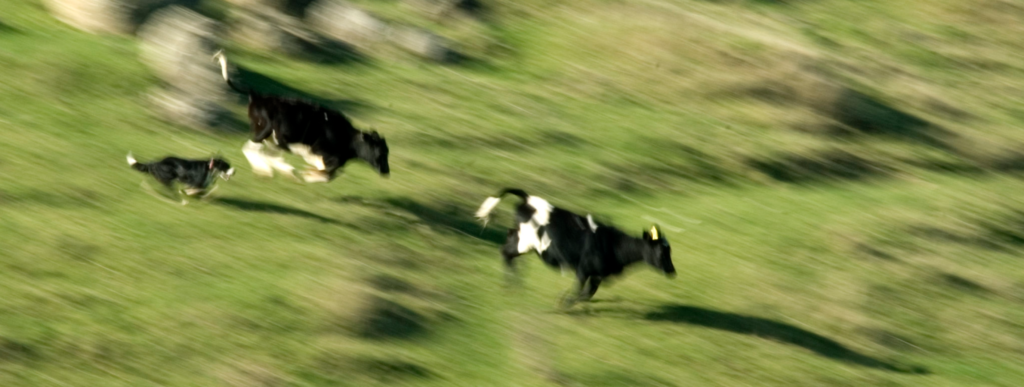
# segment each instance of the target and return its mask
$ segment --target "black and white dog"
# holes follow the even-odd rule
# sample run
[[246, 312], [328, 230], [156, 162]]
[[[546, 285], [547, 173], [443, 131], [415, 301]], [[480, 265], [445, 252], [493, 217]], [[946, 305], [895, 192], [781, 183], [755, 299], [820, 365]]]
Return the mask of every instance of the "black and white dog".
[[[170, 156], [158, 161], [147, 163], [138, 162], [130, 152], [127, 156], [127, 161], [131, 168], [151, 175], [164, 186], [173, 191], [175, 182], [182, 184], [186, 187], [178, 192], [187, 196], [206, 195], [213, 191], [207, 191], [210, 185], [219, 177], [228, 181], [235, 171], [228, 162], [220, 158], [214, 158], [198, 160], [191, 160]], [[187, 200], [182, 198], [182, 205], [187, 204]]]
[[213, 57], [220, 62], [223, 77], [231, 88], [249, 97], [248, 113], [251, 129], [251, 138], [242, 148], [255, 174], [270, 177], [275, 170], [293, 177], [294, 168], [284, 160], [281, 151], [287, 152], [301, 156], [312, 168], [302, 173], [305, 182], [328, 182], [335, 178], [336, 172], [351, 159], [363, 159], [383, 177], [389, 176], [388, 149], [385, 139], [375, 131], [363, 132], [355, 128], [344, 114], [335, 110], [297, 99], [268, 95], [242, 90], [233, 83], [228, 74], [228, 65], [224, 53], [220, 51]]
[[523, 200], [516, 208], [515, 217], [518, 227], [508, 230], [506, 241], [501, 250], [506, 266], [511, 271], [514, 257], [533, 251], [537, 253], [547, 265], [562, 269], [564, 273], [570, 270], [574, 271], [578, 282], [576, 286], [577, 294], [565, 300], [569, 304], [592, 297], [603, 280], [621, 274], [627, 266], [642, 261], [671, 277], [675, 276], [675, 269], [671, 257], [671, 247], [658, 226], [653, 226], [639, 238], [631, 237], [614, 227], [596, 222], [591, 215], [582, 216], [552, 205], [542, 198], [529, 195], [519, 189], [504, 189], [496, 196], [487, 198], [476, 213], [476, 217], [485, 221], [504, 195], [513, 194]]

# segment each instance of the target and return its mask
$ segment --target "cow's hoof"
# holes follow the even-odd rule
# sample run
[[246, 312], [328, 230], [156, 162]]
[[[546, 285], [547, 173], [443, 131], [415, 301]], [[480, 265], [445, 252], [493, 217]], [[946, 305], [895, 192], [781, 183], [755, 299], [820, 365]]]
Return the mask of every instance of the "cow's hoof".
[[564, 310], [570, 308], [576, 304], [579, 299], [575, 296], [564, 296], [559, 299], [558, 307]]
[[306, 171], [302, 173], [303, 180], [308, 183], [325, 183], [330, 180], [326, 173], [319, 171]]

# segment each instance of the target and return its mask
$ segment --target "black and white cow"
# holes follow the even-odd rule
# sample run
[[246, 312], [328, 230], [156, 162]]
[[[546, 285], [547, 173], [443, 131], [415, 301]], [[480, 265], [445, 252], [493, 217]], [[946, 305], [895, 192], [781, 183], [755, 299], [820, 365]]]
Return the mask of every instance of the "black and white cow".
[[272, 176], [274, 169], [294, 177], [292, 166], [285, 161], [281, 151], [285, 151], [302, 157], [313, 168], [302, 173], [305, 182], [330, 182], [335, 176], [336, 171], [352, 159], [363, 159], [383, 177], [389, 176], [388, 149], [385, 139], [375, 131], [363, 132], [355, 128], [347, 118], [340, 112], [301, 100], [260, 94], [253, 91], [242, 91], [229, 79], [226, 57], [221, 50], [214, 57], [220, 62], [223, 77], [231, 88], [249, 96], [248, 113], [251, 129], [251, 139], [243, 147], [243, 152], [257, 175]]
[[622, 273], [627, 266], [642, 261], [663, 272], [671, 278], [675, 276], [675, 269], [671, 259], [671, 247], [660, 229], [655, 225], [640, 238], [631, 237], [611, 226], [595, 222], [591, 214], [585, 217], [554, 206], [542, 198], [528, 195], [521, 189], [504, 189], [497, 196], [487, 198], [476, 213], [476, 217], [486, 222], [490, 213], [498, 204], [504, 195], [512, 194], [522, 199], [515, 212], [515, 217], [519, 227], [508, 230], [506, 241], [501, 250], [507, 269], [511, 270], [514, 258], [531, 251], [536, 252], [548, 266], [574, 271], [578, 282], [576, 286], [577, 294], [566, 299], [567, 305], [582, 300], [588, 300], [595, 294], [602, 280]]

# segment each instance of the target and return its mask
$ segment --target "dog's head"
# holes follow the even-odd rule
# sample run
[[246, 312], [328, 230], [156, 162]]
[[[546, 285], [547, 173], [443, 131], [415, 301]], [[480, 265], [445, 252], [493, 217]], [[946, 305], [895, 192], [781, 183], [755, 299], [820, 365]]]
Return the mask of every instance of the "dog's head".
[[219, 177], [225, 180], [229, 180], [233, 175], [235, 171], [233, 167], [225, 160], [221, 158], [211, 158], [208, 163], [208, 169], [213, 173], [217, 173]]
[[389, 152], [387, 144], [384, 138], [376, 131], [361, 134], [362, 142], [358, 151], [361, 157], [371, 165], [381, 176], [388, 177], [389, 173], [388, 152]]

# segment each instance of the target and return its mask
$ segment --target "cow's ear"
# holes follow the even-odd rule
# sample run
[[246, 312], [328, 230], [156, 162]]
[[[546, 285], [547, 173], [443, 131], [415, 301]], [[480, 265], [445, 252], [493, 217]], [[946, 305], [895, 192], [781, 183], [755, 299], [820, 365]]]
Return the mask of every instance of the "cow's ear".
[[648, 231], [644, 231], [643, 234], [643, 238], [645, 241], [649, 241], [651, 240], [651, 236], [649, 232]]

